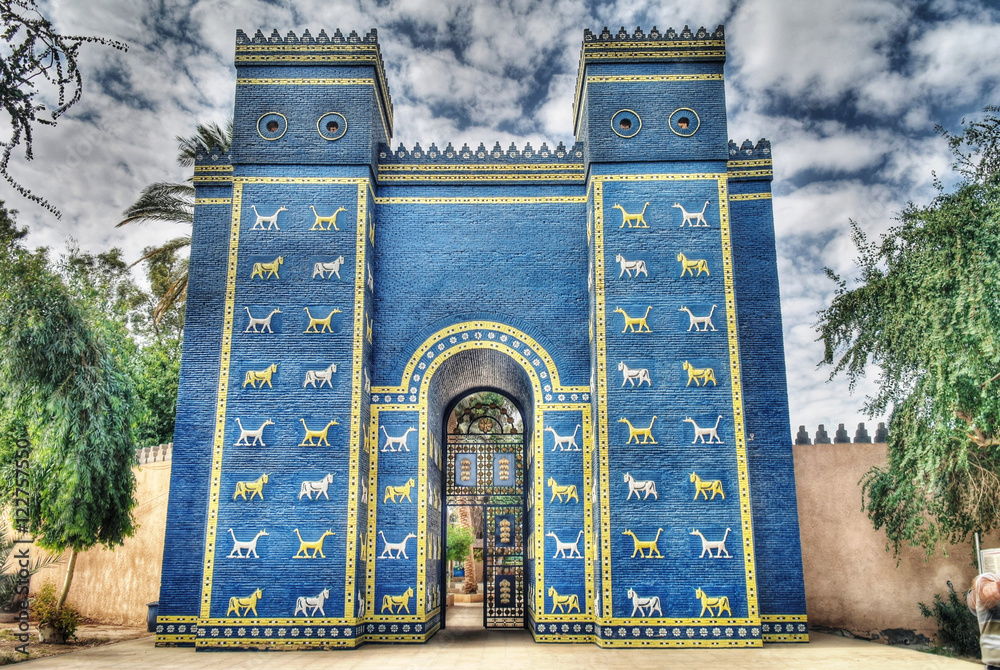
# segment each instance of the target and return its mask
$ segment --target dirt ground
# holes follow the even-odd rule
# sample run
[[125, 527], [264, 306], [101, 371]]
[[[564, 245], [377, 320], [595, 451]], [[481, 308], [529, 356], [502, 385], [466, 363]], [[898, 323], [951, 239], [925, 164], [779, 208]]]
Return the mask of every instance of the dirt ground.
[[31, 637], [27, 648], [28, 656], [15, 650], [23, 643], [17, 637], [19, 632], [17, 623], [0, 623], [0, 665], [5, 665], [21, 661], [69, 653], [87, 648], [152, 635], [146, 631], [145, 626], [137, 627], [104, 624], [91, 620], [83, 620], [76, 632], [77, 638], [64, 645], [43, 644], [38, 641], [38, 634], [36, 625], [33, 621], [29, 632]]

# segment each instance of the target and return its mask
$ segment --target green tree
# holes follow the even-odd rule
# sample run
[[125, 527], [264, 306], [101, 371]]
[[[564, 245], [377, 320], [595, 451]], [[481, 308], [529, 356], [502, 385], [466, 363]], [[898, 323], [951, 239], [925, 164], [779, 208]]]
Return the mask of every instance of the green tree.
[[991, 114], [999, 109], [987, 107], [984, 121], [964, 122], [962, 132], [954, 136], [938, 128], [954, 152], [958, 184], [949, 192], [937, 181], [938, 195], [928, 206], [909, 205], [897, 216], [898, 223], [878, 243], [870, 242], [852, 221], [853, 240], [858, 250], [859, 282], [853, 289], [828, 269], [827, 273], [839, 284], [831, 306], [820, 313], [817, 328], [826, 349], [823, 363], [834, 365], [831, 377], [843, 371], [853, 385], [873, 365], [879, 367], [878, 390], [864, 407], [871, 416], [890, 414], [887, 466], [871, 468], [861, 481], [865, 508], [876, 529], [883, 528], [896, 553], [904, 543], [924, 547], [929, 554], [939, 541], [960, 542], [974, 531], [987, 532], [997, 529], [1000, 518], [1000, 237], [1000, 119]]
[[[121, 42], [90, 36], [60, 35], [48, 20], [39, 11], [35, 0], [0, 0], [0, 20], [3, 24], [0, 54], [0, 105], [10, 119], [11, 133], [8, 140], [0, 143], [0, 175], [23, 196], [43, 206], [58, 217], [59, 213], [55, 207], [20, 184], [9, 174], [8, 167], [13, 151], [23, 144], [26, 160], [32, 160], [33, 130], [37, 124], [54, 126], [60, 116], [80, 100], [83, 85], [77, 59], [81, 45], [88, 42], [98, 43], [125, 51], [128, 46]], [[58, 100], [53, 108], [39, 101], [40, 97]]]
[[[146, 187], [141, 193], [138, 199], [123, 212], [123, 219], [116, 226], [134, 223], [178, 223], [190, 226], [193, 222], [195, 189], [189, 180], [185, 183], [156, 182]], [[186, 167], [193, 166], [198, 155], [208, 153], [217, 148], [227, 153], [232, 141], [233, 123], [231, 118], [224, 127], [214, 123], [197, 125], [195, 134], [189, 137], [177, 136], [178, 148], [178, 164]], [[154, 311], [154, 323], [158, 324], [172, 307], [183, 303], [186, 297], [188, 279], [187, 260], [183, 259], [174, 270], [166, 275], [170, 280], [163, 287], [161, 296]], [[146, 260], [164, 267], [164, 261], [177, 265], [177, 254], [191, 244], [190, 233], [172, 239], [158, 246], [147, 247], [135, 265]]]
[[[0, 203], [0, 332], [0, 389], [3, 393], [6, 413], [15, 415], [32, 440], [28, 470], [31, 492], [28, 505], [29, 529], [41, 547], [54, 551], [70, 550], [67, 572], [58, 605], [63, 605], [71, 583], [77, 553], [99, 544], [109, 547], [118, 545], [134, 533], [133, 515], [135, 479], [132, 470], [136, 460], [132, 431], [135, 396], [133, 379], [128, 370], [129, 343], [122, 339], [120, 329], [101, 311], [76, 298], [63, 278], [51, 269], [46, 250], [27, 251], [20, 242], [24, 234]], [[9, 478], [0, 483], [4, 501], [10, 501]]]
[[158, 325], [153, 318], [155, 307], [181, 265], [174, 256], [164, 253], [147, 263], [147, 274], [153, 292], [146, 292], [136, 284], [119, 248], [96, 254], [81, 251], [71, 240], [68, 252], [60, 261], [59, 268], [73, 294], [85, 303], [89, 309], [95, 309], [110, 317], [109, 326], [115, 329], [136, 388], [136, 412], [132, 428], [135, 441], [140, 445], [160, 444], [172, 441], [178, 385], [183, 323], [183, 303], [176, 304], [163, 314]]
[[452, 525], [448, 526], [447, 549], [447, 559], [450, 561], [465, 561], [470, 554], [470, 550], [475, 540], [472, 531], [459, 525]]
[[133, 427], [133, 436], [138, 446], [164, 444], [173, 440], [181, 354], [181, 339], [174, 337], [155, 340], [142, 347], [134, 364], [137, 410]]

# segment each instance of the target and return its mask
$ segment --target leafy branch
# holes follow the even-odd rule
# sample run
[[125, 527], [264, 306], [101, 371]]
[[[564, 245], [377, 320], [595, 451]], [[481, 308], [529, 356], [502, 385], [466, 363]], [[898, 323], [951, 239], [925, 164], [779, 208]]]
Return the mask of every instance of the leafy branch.
[[[0, 174], [18, 193], [60, 217], [60, 212], [44, 198], [35, 194], [15, 180], [7, 169], [14, 150], [23, 144], [26, 160], [33, 160], [33, 129], [36, 124], [55, 126], [59, 117], [80, 100], [83, 85], [78, 63], [79, 48], [85, 43], [97, 43], [123, 51], [128, 49], [126, 43], [99, 37], [75, 35], [59, 35], [49, 20], [41, 14], [34, 0], [0, 0], [0, 19], [3, 23], [0, 46], [0, 105], [10, 118], [11, 134], [8, 140], [0, 143]], [[40, 98], [53, 93], [57, 101], [53, 106], [47, 106]]]

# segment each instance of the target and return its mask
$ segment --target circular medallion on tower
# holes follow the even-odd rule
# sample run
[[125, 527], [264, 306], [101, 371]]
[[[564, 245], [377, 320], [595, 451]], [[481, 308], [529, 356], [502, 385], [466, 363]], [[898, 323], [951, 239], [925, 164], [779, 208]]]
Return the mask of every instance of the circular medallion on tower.
[[615, 113], [611, 120], [611, 126], [613, 131], [622, 138], [631, 138], [638, 134], [642, 124], [640, 117], [633, 110], [623, 109]]
[[267, 112], [258, 119], [257, 126], [258, 133], [263, 139], [271, 141], [281, 138], [285, 133], [287, 129], [287, 120], [285, 116], [276, 112]]
[[330, 112], [321, 116], [317, 122], [317, 130], [322, 138], [329, 141], [334, 141], [343, 137], [347, 129], [347, 123], [346, 119], [342, 114], [335, 112]]
[[696, 113], [691, 108], [679, 108], [672, 113], [669, 119], [669, 124], [672, 131], [676, 134], [683, 137], [689, 137], [695, 134], [700, 126], [700, 119]]

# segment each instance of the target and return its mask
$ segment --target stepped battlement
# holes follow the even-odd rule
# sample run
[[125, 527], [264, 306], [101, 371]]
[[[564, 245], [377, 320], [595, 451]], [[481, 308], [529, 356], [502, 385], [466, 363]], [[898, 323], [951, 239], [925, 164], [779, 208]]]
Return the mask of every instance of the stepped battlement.
[[724, 40], [724, 27], [720, 24], [714, 31], [710, 32], [703, 26], [693, 33], [687, 25], [679, 32], [672, 28], [662, 33], [654, 26], [649, 33], [644, 33], [641, 27], [637, 27], [631, 34], [622, 26], [617, 33], [613, 33], [605, 26], [601, 32], [595, 35], [590, 29], [584, 29], [584, 43], [597, 42], [610, 42], [623, 43], [645, 41], [673, 42], [699, 40]]
[[824, 444], [874, 443], [886, 443], [888, 436], [888, 429], [884, 422], [879, 422], [874, 436], [869, 436], [865, 423], [861, 422], [858, 426], [852, 439], [844, 423], [840, 423], [832, 439], [827, 431], [824, 424], [820, 424], [815, 434], [815, 439], [811, 438], [804, 425], [800, 425], [793, 443], [797, 445]]
[[352, 30], [345, 38], [340, 29], [336, 29], [332, 37], [327, 34], [323, 28], [314, 38], [308, 29], [304, 30], [301, 36], [297, 36], [293, 31], [289, 30], [283, 38], [277, 29], [273, 30], [270, 36], [265, 36], [259, 28], [252, 38], [242, 30], [237, 28], [236, 45], [321, 45], [332, 44], [336, 45], [353, 44], [378, 44], [377, 29], [372, 29], [362, 37]]
[[528, 142], [523, 149], [518, 149], [513, 141], [507, 149], [503, 149], [498, 140], [490, 150], [482, 143], [474, 150], [466, 143], [459, 149], [455, 149], [450, 141], [443, 150], [438, 148], [434, 142], [425, 150], [417, 143], [409, 150], [401, 143], [395, 151], [384, 145], [380, 146], [380, 163], [448, 163], [461, 164], [476, 163], [485, 164], [530, 162], [535, 163], [560, 162], [583, 164], [583, 145], [580, 141], [568, 148], [560, 141], [555, 148], [551, 148], [545, 142], [536, 150]]
[[766, 139], [762, 138], [755, 144], [750, 140], [746, 138], [740, 146], [733, 140], [729, 140], [729, 160], [733, 161], [756, 160], [771, 160], [771, 143]]

